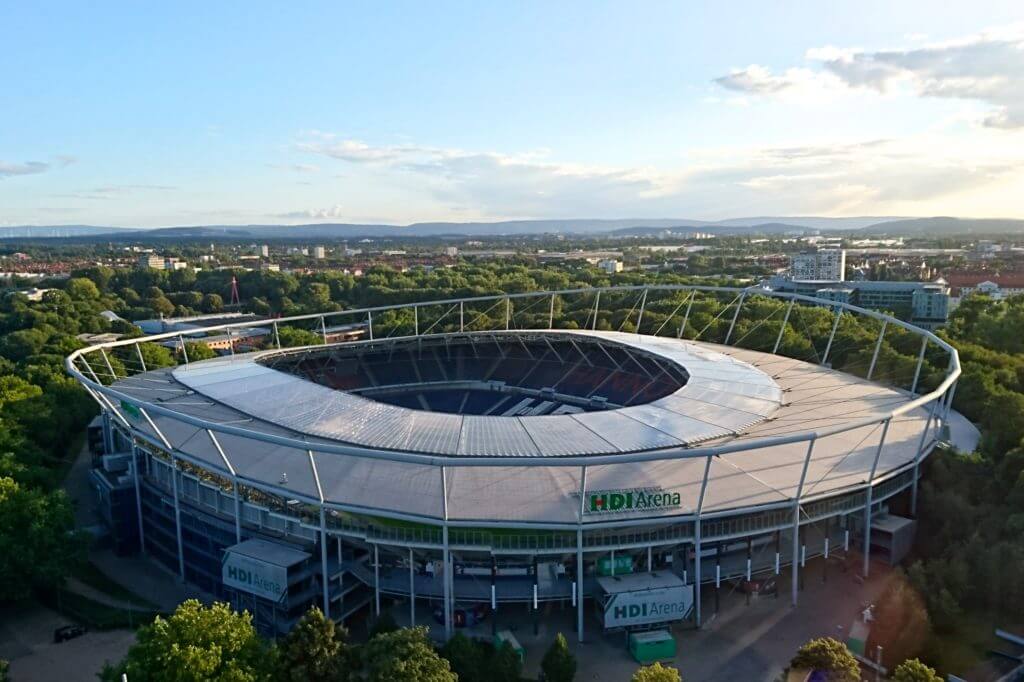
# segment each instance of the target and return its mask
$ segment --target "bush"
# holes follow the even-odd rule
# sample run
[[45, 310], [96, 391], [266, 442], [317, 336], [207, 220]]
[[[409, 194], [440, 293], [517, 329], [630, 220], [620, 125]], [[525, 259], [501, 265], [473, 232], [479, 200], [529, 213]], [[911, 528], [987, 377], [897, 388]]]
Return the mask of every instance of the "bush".
[[560, 632], [543, 657], [541, 667], [548, 682], [571, 682], [575, 676], [577, 665], [576, 659], [569, 650], [566, 638]]
[[891, 679], [895, 682], [942, 682], [943, 678], [938, 675], [935, 670], [915, 658], [905, 661], [895, 668]]
[[642, 667], [635, 672], [631, 678], [631, 682], [682, 682], [681, 675], [677, 669], [671, 667], [663, 666], [657, 662], [653, 664], [654, 665]]
[[829, 673], [829, 680], [856, 682], [860, 680], [860, 669], [858, 661], [844, 644], [835, 639], [826, 637], [812, 640], [801, 647], [791, 662], [791, 667], [808, 669], [821, 671]]

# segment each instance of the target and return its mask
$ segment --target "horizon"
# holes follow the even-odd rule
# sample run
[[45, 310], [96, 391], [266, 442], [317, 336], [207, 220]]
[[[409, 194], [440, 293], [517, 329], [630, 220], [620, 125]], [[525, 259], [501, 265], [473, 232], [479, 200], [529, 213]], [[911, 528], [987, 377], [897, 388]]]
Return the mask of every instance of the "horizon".
[[735, 216], [824, 217], [862, 216], [1020, 218], [1024, 185], [1024, 25], [1016, 2], [961, 2], [937, 14], [924, 2], [807, 7], [792, 3], [770, 7], [747, 1], [727, 7], [643, 6], [586, 3], [424, 7], [409, 3], [357, 8], [318, 3], [298, 9], [193, 4], [163, 8], [114, 3], [97, 8], [63, 2], [5, 7], [0, 30], [8, 54], [0, 73], [12, 97], [0, 116], [0, 226], [88, 225], [143, 228], [215, 225], [382, 224], [633, 218], [716, 222]]

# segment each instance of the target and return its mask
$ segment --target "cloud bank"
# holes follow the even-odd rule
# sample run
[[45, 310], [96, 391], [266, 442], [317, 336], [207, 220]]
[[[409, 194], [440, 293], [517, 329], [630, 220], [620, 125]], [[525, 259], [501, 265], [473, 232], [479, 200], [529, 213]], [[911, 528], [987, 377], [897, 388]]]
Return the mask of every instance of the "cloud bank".
[[755, 64], [731, 72], [713, 80], [717, 85], [732, 91], [752, 95], [773, 96], [808, 87], [828, 89], [852, 89], [882, 93], [905, 90], [917, 96], [978, 101], [990, 107], [983, 119], [984, 126], [1001, 129], [1024, 128], [1024, 23], [967, 36], [958, 40], [908, 47], [871, 51], [849, 48], [825, 47], [808, 50], [806, 59], [818, 68], [792, 68], [777, 74], [767, 67]]

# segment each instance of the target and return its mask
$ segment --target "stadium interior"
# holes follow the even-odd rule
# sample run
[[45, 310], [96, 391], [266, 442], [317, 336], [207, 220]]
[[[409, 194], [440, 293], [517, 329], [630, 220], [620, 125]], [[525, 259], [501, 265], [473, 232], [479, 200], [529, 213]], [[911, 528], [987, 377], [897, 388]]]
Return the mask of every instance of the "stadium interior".
[[550, 334], [533, 338], [497, 336], [426, 339], [421, 338], [379, 346], [333, 346], [267, 356], [261, 361], [268, 366], [335, 389], [405, 408], [465, 415], [506, 416], [528, 416], [575, 413], [646, 404], [679, 390], [690, 378], [685, 369], [670, 361], [620, 344], [592, 337], [561, 337]]

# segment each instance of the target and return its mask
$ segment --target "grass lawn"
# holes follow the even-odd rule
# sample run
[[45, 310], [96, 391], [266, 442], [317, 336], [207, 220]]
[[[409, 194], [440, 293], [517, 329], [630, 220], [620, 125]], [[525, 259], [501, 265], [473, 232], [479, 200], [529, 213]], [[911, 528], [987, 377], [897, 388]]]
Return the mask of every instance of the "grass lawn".
[[157, 605], [149, 601], [114, 581], [105, 574], [93, 562], [89, 561], [75, 571], [74, 576], [80, 581], [101, 592], [119, 600], [137, 605], [141, 610], [157, 610]]
[[86, 597], [61, 589], [38, 593], [39, 601], [91, 629], [102, 630], [125, 628], [134, 628], [150, 623], [159, 612], [155, 610], [143, 609], [129, 611], [101, 604]]
[[67, 447], [63, 458], [53, 470], [53, 479], [58, 486], [65, 480], [75, 462], [85, 443], [86, 435], [86, 430], [83, 429], [75, 434], [71, 439]]
[[1000, 640], [993, 634], [997, 626], [995, 618], [984, 614], [972, 614], [964, 616], [953, 633], [934, 633], [926, 645], [923, 658], [941, 674], [963, 675], [987, 659], [987, 652], [991, 649], [999, 649]]

